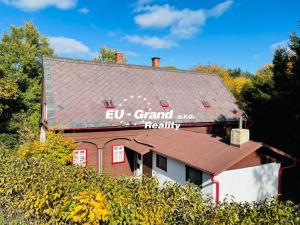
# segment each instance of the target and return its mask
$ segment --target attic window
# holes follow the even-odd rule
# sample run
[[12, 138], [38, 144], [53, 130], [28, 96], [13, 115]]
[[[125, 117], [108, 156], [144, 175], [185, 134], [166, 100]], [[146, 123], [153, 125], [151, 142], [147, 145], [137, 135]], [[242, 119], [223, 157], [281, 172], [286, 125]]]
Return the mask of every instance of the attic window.
[[209, 102], [207, 101], [202, 101], [202, 105], [206, 108], [210, 108], [211, 106]]
[[164, 100], [160, 100], [160, 105], [164, 108], [168, 108], [169, 106], [169, 105], [168, 101]]
[[110, 109], [115, 108], [115, 107], [112, 100], [104, 100], [103, 103], [105, 108]]

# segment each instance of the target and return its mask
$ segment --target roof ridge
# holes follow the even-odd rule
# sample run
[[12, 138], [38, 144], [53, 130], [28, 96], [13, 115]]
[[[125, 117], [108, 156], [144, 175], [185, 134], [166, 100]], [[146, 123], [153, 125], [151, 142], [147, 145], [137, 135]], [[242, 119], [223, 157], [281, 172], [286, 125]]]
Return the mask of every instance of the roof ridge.
[[47, 59], [58, 61], [71, 62], [87, 64], [95, 65], [99, 65], [115, 67], [138, 68], [136, 69], [146, 69], [159, 71], [178, 72], [185, 73], [189, 73], [205, 75], [214, 76], [218, 76], [217, 74], [213, 73], [205, 73], [197, 71], [192, 70], [176, 69], [164, 68], [162, 67], [154, 68], [151, 66], [142, 65], [132, 64], [116, 64], [104, 63], [100, 61], [83, 59], [77, 59], [64, 57], [52, 56], [42, 56], [42, 60]]

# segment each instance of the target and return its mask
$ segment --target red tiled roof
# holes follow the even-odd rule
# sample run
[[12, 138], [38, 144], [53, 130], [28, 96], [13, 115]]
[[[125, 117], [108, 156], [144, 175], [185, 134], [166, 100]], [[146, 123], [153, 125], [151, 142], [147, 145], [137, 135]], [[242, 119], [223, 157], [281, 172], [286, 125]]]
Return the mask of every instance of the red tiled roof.
[[254, 141], [249, 141], [241, 146], [237, 147], [228, 144], [222, 141], [221, 137], [215, 137], [209, 134], [205, 134], [182, 130], [164, 129], [150, 131], [148, 134], [135, 138], [136, 141], [153, 147], [148, 147], [153, 151], [166, 156], [182, 162], [193, 167], [211, 174], [216, 175], [224, 171], [250, 154], [254, 152], [262, 146], [262, 144]]
[[146, 146], [142, 144], [140, 144], [134, 141], [128, 141], [124, 143], [124, 146], [131, 149], [140, 154], [143, 155], [149, 152], [150, 150], [149, 151], [149, 146]]
[[[172, 121], [180, 123], [223, 122], [236, 121], [236, 113], [239, 109], [235, 99], [225, 86], [222, 80], [217, 75], [200, 73], [194, 71], [174, 70], [148, 67], [144, 66], [105, 64], [100, 62], [50, 57], [43, 57], [45, 98], [47, 103], [47, 108], [48, 128], [53, 129], [88, 128], [94, 128], [118, 126], [122, 126], [143, 125], [144, 121], [136, 120], [132, 115], [137, 110], [141, 109], [146, 111], [159, 112], [166, 110], [160, 104], [160, 100], [166, 100], [170, 105], [169, 109], [174, 109], [174, 116]], [[103, 104], [103, 100], [112, 100], [117, 109], [124, 109], [130, 115], [121, 120], [111, 120], [105, 119], [106, 110]], [[190, 114], [194, 116], [194, 119], [178, 119], [177, 115]], [[202, 103], [204, 101], [208, 102], [210, 107], [205, 108]]]

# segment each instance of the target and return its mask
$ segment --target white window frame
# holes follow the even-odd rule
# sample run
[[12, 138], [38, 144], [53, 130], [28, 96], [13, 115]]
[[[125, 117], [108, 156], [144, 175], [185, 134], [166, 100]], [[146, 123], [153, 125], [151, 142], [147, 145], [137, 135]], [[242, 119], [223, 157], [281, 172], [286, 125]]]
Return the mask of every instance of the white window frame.
[[122, 163], [125, 162], [125, 147], [121, 145], [113, 145], [112, 148], [112, 164]]
[[[74, 153], [73, 160], [73, 164], [75, 164], [82, 167], [85, 167], [87, 163], [87, 149], [75, 149], [77, 150], [73, 150], [73, 155]], [[82, 158], [80, 158], [80, 154], [82, 154]]]

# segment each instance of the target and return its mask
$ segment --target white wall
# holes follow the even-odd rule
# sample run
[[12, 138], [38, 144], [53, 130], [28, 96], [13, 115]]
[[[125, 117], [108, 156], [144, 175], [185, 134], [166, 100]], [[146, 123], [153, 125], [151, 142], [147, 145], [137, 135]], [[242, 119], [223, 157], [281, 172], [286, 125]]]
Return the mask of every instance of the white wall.
[[[157, 177], [159, 181], [160, 186], [162, 186], [164, 182], [169, 181], [176, 182], [180, 184], [185, 185], [186, 183], [186, 169], [185, 164], [173, 159], [169, 158], [167, 158], [167, 171], [161, 170], [160, 168], [156, 167], [156, 154], [157, 153], [153, 152], [152, 172], [152, 176]], [[210, 178], [211, 178], [210, 174], [203, 172], [202, 178], [203, 180], [202, 191], [204, 195], [212, 197], [213, 195], [213, 190], [214, 186], [211, 181]]]
[[186, 182], [185, 168], [185, 164], [182, 163], [178, 161], [168, 158], [167, 159], [167, 171], [161, 170], [160, 168], [156, 167], [156, 154], [157, 153], [153, 152], [152, 163], [152, 176], [157, 177], [159, 181], [159, 184], [162, 186], [164, 182], [169, 181], [171, 181], [179, 183], [184, 185]]
[[[219, 181], [219, 189], [220, 187], [219, 199], [222, 200], [227, 196], [234, 196], [235, 201], [254, 201], [263, 200], [270, 197], [274, 196], [278, 194], [278, 172], [280, 167], [280, 163], [271, 163], [257, 166], [239, 169], [225, 171], [214, 178]], [[215, 190], [214, 195], [215, 197]]]
[[[280, 163], [271, 163], [257, 166], [239, 169], [225, 171], [215, 177], [215, 180], [219, 181], [219, 200], [221, 201], [225, 199], [225, 197], [234, 197], [235, 201], [260, 201], [278, 194], [278, 172], [280, 167]], [[185, 164], [173, 159], [167, 158], [167, 172], [156, 167], [156, 153], [153, 152], [152, 176], [157, 177], [161, 186], [162, 186], [164, 182], [169, 181], [176, 182], [185, 185], [186, 183], [186, 171]], [[202, 192], [205, 196], [216, 197], [216, 185], [212, 183], [210, 174], [203, 172], [203, 177]]]
[[211, 175], [207, 173], [203, 172], [202, 179], [203, 179], [202, 184], [202, 192], [204, 196], [213, 197], [215, 196], [215, 190], [214, 192], [215, 187], [211, 180]]
[[43, 125], [41, 126], [40, 127], [40, 142], [43, 142], [41, 143], [45, 142], [46, 138], [46, 130]]
[[[139, 160], [137, 155], [139, 154], [137, 153], [135, 153], [134, 156], [134, 162], [138, 162], [140, 164], [140, 168], [138, 169], [139, 168], [135, 168], [135, 176], [142, 176], [143, 172], [142, 173], [143, 167], [143, 157], [142, 155], [140, 160]], [[136, 166], [136, 163], [133, 164]]]

